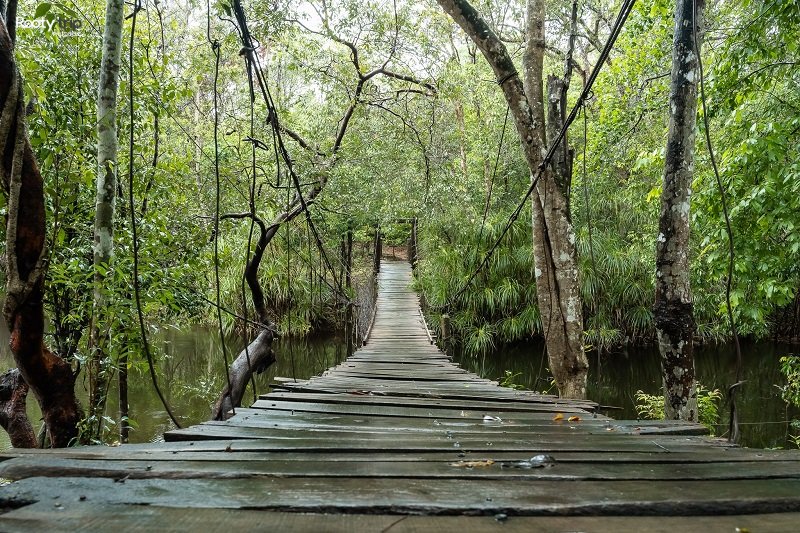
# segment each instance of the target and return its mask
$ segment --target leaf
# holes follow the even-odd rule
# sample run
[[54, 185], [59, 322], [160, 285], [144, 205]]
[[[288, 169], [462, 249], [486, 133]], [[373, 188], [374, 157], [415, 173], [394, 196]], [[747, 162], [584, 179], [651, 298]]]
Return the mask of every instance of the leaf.
[[48, 13], [52, 7], [52, 4], [48, 2], [43, 2], [38, 5], [35, 11], [34, 15], [34, 19], [42, 17]]

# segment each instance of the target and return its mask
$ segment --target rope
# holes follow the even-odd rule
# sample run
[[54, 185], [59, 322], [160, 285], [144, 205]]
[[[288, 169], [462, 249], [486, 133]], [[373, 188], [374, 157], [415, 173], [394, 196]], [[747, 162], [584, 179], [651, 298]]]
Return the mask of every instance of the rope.
[[[210, 0], [207, 0], [207, 39], [214, 55], [213, 102], [213, 113], [214, 117], [213, 126], [214, 156], [215, 190], [215, 207], [213, 241], [213, 255], [215, 286], [215, 297], [218, 326], [222, 351], [226, 379], [228, 390], [231, 391], [231, 382], [229, 364], [222, 317], [220, 289], [219, 254], [219, 232], [221, 189], [219, 147], [219, 94], [218, 90], [220, 57], [220, 45], [219, 41], [211, 39], [211, 17]], [[232, 411], [235, 415], [235, 406], [231, 405]]]
[[590, 197], [588, 192], [587, 157], [588, 120], [587, 115], [587, 109], [585, 103], [583, 105], [583, 116], [584, 120], [583, 129], [582, 167], [582, 186], [586, 211], [590, 257], [594, 274], [597, 276], [597, 272], [593, 244], [593, 234], [591, 212], [591, 206]]
[[484, 257], [481, 263], [471, 274], [463, 285], [446, 304], [440, 307], [446, 308], [451, 306], [453, 302], [463, 294], [477, 275], [487, 264], [513, 224], [519, 217], [522, 211], [535, 189], [544, 171], [554, 156], [555, 152], [578, 113], [580, 109], [592, 93], [592, 87], [609, 55], [618, 36], [634, 5], [636, 0], [626, 0], [619, 12], [611, 33], [602, 50], [595, 66], [590, 75], [584, 88], [561, 129], [534, 173], [530, 186], [517, 206], [510, 216], [500, 235]]
[[[291, 250], [290, 231], [291, 225], [286, 225], [286, 269], [287, 291], [287, 335], [290, 339], [292, 335], [292, 318], [290, 305], [292, 300], [291, 283]], [[292, 377], [295, 383], [297, 382], [295, 360], [293, 347], [293, 343], [289, 341], [288, 346], [292, 370]], [[287, 210], [290, 200], [290, 189], [287, 187]]]
[[510, 109], [510, 108], [507, 104], [501, 135], [499, 140], [495, 157], [495, 161], [484, 208], [480, 230], [475, 251], [475, 261], [477, 264], [479, 249], [483, 240], [483, 235], [490, 206], [498, 167], [506, 130]]
[[154, 363], [147, 336], [140, 295], [139, 270], [139, 249], [136, 218], [134, 206], [134, 189], [133, 185], [134, 173], [135, 138], [134, 125], [135, 121], [134, 98], [134, 70], [133, 66], [134, 40], [138, 12], [142, 9], [141, 0], [136, 0], [133, 11], [129, 18], [131, 18], [131, 29], [129, 45], [129, 88], [128, 100], [130, 116], [129, 154], [128, 169], [128, 192], [129, 210], [131, 222], [133, 261], [133, 278], [134, 294], [140, 333], [143, 349], [147, 360], [150, 377], [155, 391], [173, 424], [180, 430], [181, 426], [172, 411], [158, 384]]
[[[251, 143], [251, 181], [249, 189], [249, 210], [251, 214], [247, 245], [245, 252], [245, 265], [249, 264], [256, 219], [255, 199], [256, 179], [256, 143]], [[250, 137], [255, 138], [255, 111], [254, 107], [255, 97], [251, 64], [246, 61], [250, 102]], [[253, 395], [253, 404], [258, 400], [257, 388], [254, 374], [252, 371], [252, 367], [249, 348], [249, 343], [245, 343], [245, 354]], [[241, 293], [243, 310], [243, 314], [246, 322], [248, 318], [248, 311], [246, 287], [246, 266], [241, 279]]]
[[[260, 91], [268, 109], [268, 118], [273, 134], [273, 142], [276, 159], [276, 167], [280, 168], [281, 159], [286, 167], [294, 188], [307, 224], [313, 235], [326, 269], [330, 271], [339, 297], [346, 302], [350, 301], [342, 287], [341, 282], [337, 277], [309, 211], [308, 206], [302, 191], [300, 181], [294, 169], [293, 163], [284, 143], [278, 120], [278, 112], [268, 87], [258, 55], [253, 53], [255, 48], [247, 23], [244, 11], [239, 1], [233, 1], [233, 9], [239, 26], [237, 30], [243, 46], [241, 51], [249, 61], [255, 64], [255, 75]], [[278, 186], [280, 186], [280, 173], [278, 172]]]
[[703, 112], [704, 132], [705, 140], [720, 196], [721, 204], [724, 216], [729, 252], [725, 297], [727, 315], [734, 343], [736, 356], [736, 382], [729, 387], [730, 412], [729, 427], [729, 442], [737, 442], [739, 438], [739, 425], [736, 404], [736, 394], [738, 387], [742, 385], [742, 354], [731, 302], [731, 294], [734, 271], [735, 250], [733, 233], [726, 192], [722, 182], [710, 134], [709, 122], [705, 92], [705, 79], [697, 29], [697, 0], [692, 2], [693, 12], [693, 36], [694, 52], [698, 59], [701, 103]]

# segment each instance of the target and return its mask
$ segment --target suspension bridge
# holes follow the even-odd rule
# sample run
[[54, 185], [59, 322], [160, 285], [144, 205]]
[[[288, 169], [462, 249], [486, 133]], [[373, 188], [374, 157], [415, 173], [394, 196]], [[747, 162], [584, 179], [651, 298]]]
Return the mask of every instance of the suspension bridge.
[[741, 449], [704, 436], [706, 429], [699, 424], [665, 421], [614, 420], [598, 413], [597, 404], [505, 388], [464, 370], [433, 345], [411, 285], [411, 268], [405, 262], [382, 262], [375, 319], [366, 345], [339, 365], [312, 379], [301, 381], [281, 379], [249, 409], [239, 408], [230, 419], [167, 432], [162, 443], [46, 450], [14, 450], [0, 454], [0, 477], [15, 481], [0, 489], [1, 531], [183, 531], [188, 530], [373, 531], [470, 530], [495, 531], [673, 531], [680, 528], [720, 530], [793, 531], [800, 520], [800, 452]]

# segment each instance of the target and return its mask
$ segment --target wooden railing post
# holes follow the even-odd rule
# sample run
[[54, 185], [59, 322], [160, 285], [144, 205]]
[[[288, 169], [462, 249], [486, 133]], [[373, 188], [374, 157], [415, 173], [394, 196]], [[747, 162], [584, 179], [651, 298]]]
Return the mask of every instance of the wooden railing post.
[[380, 264], [382, 253], [382, 245], [381, 230], [379, 225], [376, 226], [374, 246], [374, 254], [373, 273], [376, 277], [380, 270]]
[[[348, 298], [350, 298], [352, 283], [352, 259], [353, 235], [352, 224], [348, 222], [348, 229], [346, 234], [346, 238], [344, 242], [344, 252], [345, 284], [345, 288], [347, 292]], [[354, 350], [353, 302], [350, 299], [347, 303], [345, 313], [345, 333], [347, 341], [347, 357], [351, 356]]]
[[444, 350], [449, 343], [451, 331], [451, 327], [450, 316], [446, 313], [441, 315], [440, 322], [440, 336], [441, 344], [440, 348]]
[[418, 220], [415, 216], [411, 221], [411, 236], [410, 243], [409, 258], [412, 268], [412, 269], [416, 269], [418, 258], [418, 243], [417, 236]]

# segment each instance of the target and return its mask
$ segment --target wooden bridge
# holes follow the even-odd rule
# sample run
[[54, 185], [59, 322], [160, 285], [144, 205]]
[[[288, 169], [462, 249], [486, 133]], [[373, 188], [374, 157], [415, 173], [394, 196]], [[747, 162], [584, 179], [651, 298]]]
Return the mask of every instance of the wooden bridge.
[[14, 450], [0, 455], [0, 477], [19, 480], [0, 489], [0, 531], [228, 531], [251, 530], [300, 531], [647, 531], [706, 530], [797, 531], [800, 517], [800, 453], [741, 449], [701, 436], [705, 429], [695, 424], [645, 421], [616, 421], [595, 412], [595, 404], [503, 388], [456, 366], [430, 342], [405, 263], [383, 263], [376, 317], [368, 344], [340, 365], [308, 381], [283, 380], [251, 407], [222, 422], [210, 422], [165, 434], [165, 443], [79, 448], [54, 451]]

